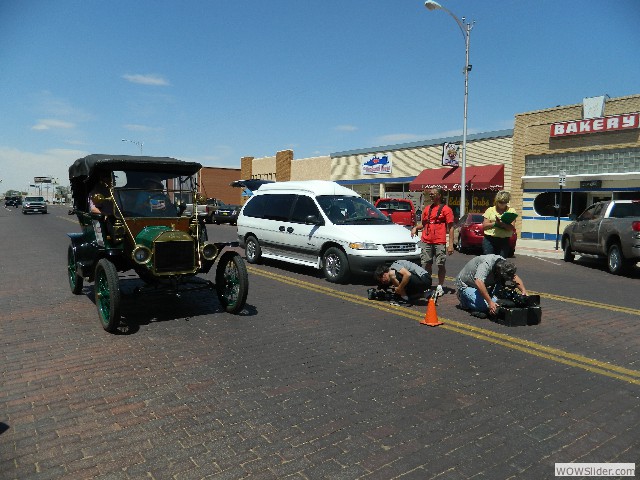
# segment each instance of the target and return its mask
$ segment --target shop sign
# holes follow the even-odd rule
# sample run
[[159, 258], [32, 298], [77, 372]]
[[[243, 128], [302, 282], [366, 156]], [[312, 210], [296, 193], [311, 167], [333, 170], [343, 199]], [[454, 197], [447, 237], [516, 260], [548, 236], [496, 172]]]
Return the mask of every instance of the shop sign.
[[392, 173], [392, 162], [390, 154], [380, 155], [376, 154], [376, 155], [365, 157], [361, 165], [361, 171], [363, 175], [367, 175], [388, 174]]
[[551, 125], [550, 137], [556, 137], [607, 132], [638, 128], [640, 124], [640, 113], [629, 113], [604, 117], [555, 123]]
[[602, 187], [602, 180], [586, 180], [584, 181], [580, 181], [580, 188], [583, 188], [598, 189]]

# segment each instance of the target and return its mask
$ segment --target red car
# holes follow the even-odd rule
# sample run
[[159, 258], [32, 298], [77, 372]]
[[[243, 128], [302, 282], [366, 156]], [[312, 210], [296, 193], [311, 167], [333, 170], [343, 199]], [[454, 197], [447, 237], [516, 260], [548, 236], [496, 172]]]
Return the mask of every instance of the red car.
[[375, 203], [375, 207], [385, 215], [394, 223], [409, 227], [414, 227], [416, 220], [416, 213], [414, 205], [412, 201], [407, 199], [385, 198], [380, 198]]
[[[470, 213], [463, 216], [454, 226], [454, 237], [455, 247], [458, 251], [463, 252], [471, 250], [481, 250], [484, 234], [482, 227], [484, 218], [482, 214], [476, 213]], [[510, 250], [507, 256], [512, 257], [515, 251], [517, 239], [517, 234], [515, 231], [509, 240]]]

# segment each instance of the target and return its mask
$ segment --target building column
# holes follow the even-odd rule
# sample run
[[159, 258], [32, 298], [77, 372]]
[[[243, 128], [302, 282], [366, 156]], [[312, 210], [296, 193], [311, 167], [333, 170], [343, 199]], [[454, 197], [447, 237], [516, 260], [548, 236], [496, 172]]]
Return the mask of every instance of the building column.
[[293, 150], [284, 150], [276, 153], [276, 181], [291, 181], [291, 164], [293, 160]]

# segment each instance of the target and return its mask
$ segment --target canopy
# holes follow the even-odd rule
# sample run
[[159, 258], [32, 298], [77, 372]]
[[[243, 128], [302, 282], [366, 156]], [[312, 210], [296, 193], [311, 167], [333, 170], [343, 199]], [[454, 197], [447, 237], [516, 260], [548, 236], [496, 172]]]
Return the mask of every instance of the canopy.
[[[446, 191], [459, 191], [461, 180], [461, 167], [447, 167], [435, 169], [425, 169], [409, 184], [409, 191], [420, 191], [432, 188], [441, 188]], [[502, 190], [504, 187], [504, 165], [489, 165], [487, 166], [467, 166], [465, 173], [467, 190]]]
[[140, 171], [166, 171], [178, 173], [185, 175], [192, 175], [198, 172], [202, 168], [201, 164], [194, 162], [186, 162], [167, 157], [132, 156], [118, 155], [93, 154], [77, 160], [69, 167], [69, 176], [70, 180], [80, 177], [94, 176], [96, 170], [108, 171], [113, 170], [126, 170], [128, 169]]

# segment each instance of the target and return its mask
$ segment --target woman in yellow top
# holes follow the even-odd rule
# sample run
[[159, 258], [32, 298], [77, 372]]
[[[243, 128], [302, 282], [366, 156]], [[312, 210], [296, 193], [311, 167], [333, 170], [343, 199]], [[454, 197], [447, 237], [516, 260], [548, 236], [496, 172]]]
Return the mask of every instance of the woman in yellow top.
[[494, 206], [488, 208], [483, 215], [484, 219], [482, 224], [484, 232], [484, 236], [482, 246], [483, 254], [496, 254], [506, 258], [509, 256], [510, 252], [509, 240], [515, 229], [514, 225], [501, 220], [502, 215], [507, 212], [515, 214], [515, 210], [508, 206], [511, 197], [509, 192], [503, 190], [496, 194]]

